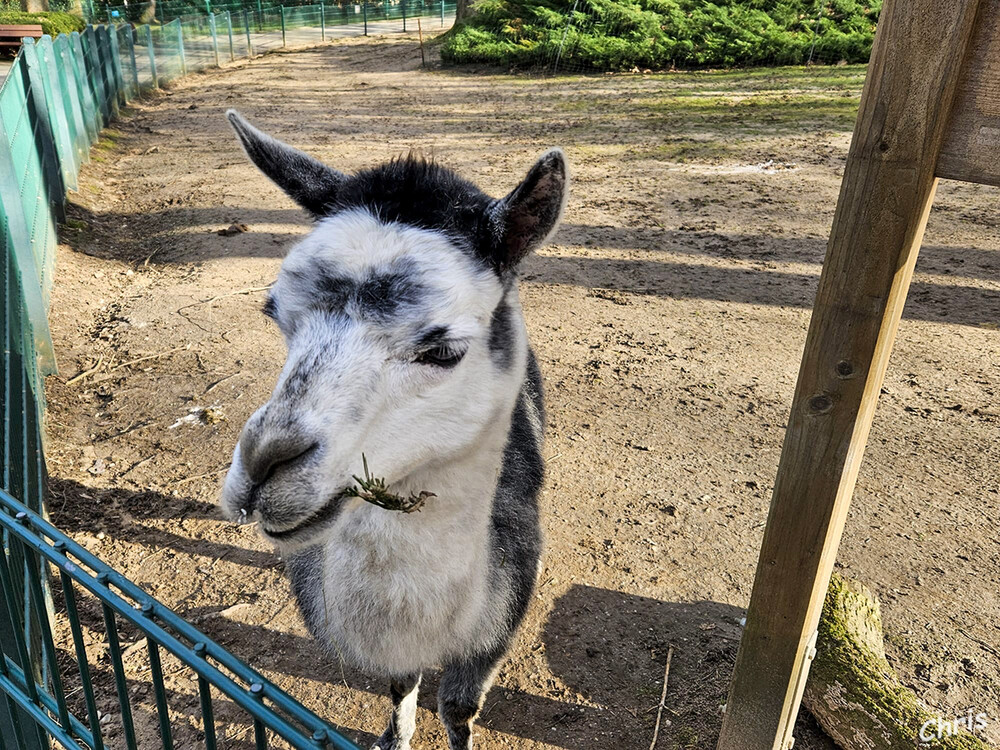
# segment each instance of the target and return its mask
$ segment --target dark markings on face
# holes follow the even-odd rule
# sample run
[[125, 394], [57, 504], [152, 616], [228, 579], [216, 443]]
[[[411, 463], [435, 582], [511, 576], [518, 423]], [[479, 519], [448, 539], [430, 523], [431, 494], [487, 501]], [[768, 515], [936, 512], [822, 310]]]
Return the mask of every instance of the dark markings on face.
[[425, 331], [419, 338], [416, 343], [416, 348], [420, 350], [429, 350], [446, 344], [449, 340], [449, 329], [444, 326], [436, 326]]
[[494, 363], [503, 370], [508, 370], [512, 365], [515, 347], [514, 343], [515, 334], [513, 313], [505, 296], [494, 311], [491, 320], [488, 345]]
[[357, 315], [364, 318], [384, 321], [400, 314], [418, 304], [426, 290], [418, 279], [413, 260], [402, 259], [385, 268], [374, 271], [362, 279], [339, 275], [335, 268], [319, 268], [312, 277], [298, 270], [290, 272], [296, 283], [308, 290], [306, 297], [312, 301], [312, 307], [331, 313], [345, 313]]

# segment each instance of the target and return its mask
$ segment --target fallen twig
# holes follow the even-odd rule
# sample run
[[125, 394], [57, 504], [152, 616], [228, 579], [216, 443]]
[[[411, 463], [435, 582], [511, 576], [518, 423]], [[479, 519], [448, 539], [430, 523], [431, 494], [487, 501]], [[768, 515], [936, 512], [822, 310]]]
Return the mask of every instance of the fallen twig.
[[230, 467], [230, 464], [220, 469], [210, 472], [173, 481], [168, 484], [174, 485], [178, 485], [204, 478], [212, 477], [227, 471]]
[[668, 651], [664, 674], [663, 685], [661, 696], [661, 700], [658, 707], [656, 720], [653, 737], [650, 746], [650, 750], [654, 750], [657, 741], [661, 723], [662, 713], [665, 707], [665, 701], [669, 674], [673, 652], [673, 647], [671, 646]]
[[207, 299], [191, 303], [178, 308], [177, 312], [193, 307], [204, 304], [208, 304], [217, 300], [233, 296], [248, 294], [267, 290], [271, 288], [270, 284], [257, 287], [250, 287], [218, 295], [212, 297]]
[[191, 345], [187, 344], [179, 347], [127, 361], [110, 368], [109, 372], [142, 362], [161, 357], [183, 350], [189, 349]]
[[959, 629], [958, 632], [965, 636], [965, 637], [981, 646], [985, 650], [1000, 659], [1000, 652], [984, 641], [968, 633], [964, 629]]
[[238, 375], [242, 374], [242, 369], [240, 371], [227, 375], [215, 381], [208, 386], [204, 392], [203, 395], [207, 394], [217, 386], [229, 379], [230, 379]]
[[98, 371], [104, 361], [103, 357], [100, 357], [95, 365], [91, 368], [80, 373], [66, 381], [66, 385], [72, 385], [81, 380]]

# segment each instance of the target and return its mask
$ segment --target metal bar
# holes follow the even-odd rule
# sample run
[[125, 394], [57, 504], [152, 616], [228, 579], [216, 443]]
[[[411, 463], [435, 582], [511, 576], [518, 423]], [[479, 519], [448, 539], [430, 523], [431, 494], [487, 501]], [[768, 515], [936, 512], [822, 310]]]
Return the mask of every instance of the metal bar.
[[[113, 571], [71, 539], [62, 534], [39, 516], [29, 513], [33, 531], [64, 542], [67, 550], [79, 563], [70, 563], [48, 543], [36, 536], [28, 534], [5, 513], [0, 513], [0, 526], [22, 537], [22, 541], [69, 575], [79, 584], [101, 599], [105, 608], [143, 629], [149, 637], [178, 657], [198, 674], [209, 678], [221, 691], [254, 717], [280, 732], [298, 750], [314, 750], [316, 743], [296, 739], [296, 730], [281, 716], [208, 662], [194, 658], [191, 649], [157, 623], [151, 622], [136, 610], [135, 602], [152, 602], [158, 620], [168, 625], [191, 643], [204, 642], [208, 656], [244, 682], [263, 685], [261, 695], [294, 720], [326, 738], [322, 741], [338, 750], [357, 750], [357, 746], [339, 734], [325, 722], [167, 608], [154, 600], [120, 574]], [[0, 506], [18, 512], [29, 509], [6, 493], [0, 493]], [[110, 589], [110, 584], [135, 601], [127, 601]], [[86, 572], [83, 565], [99, 572], [96, 577]]]
[[[2, 588], [4, 602], [6, 606], [8, 619], [12, 626], [12, 633], [16, 652], [23, 670], [30, 674], [30, 666], [31, 662], [24, 638], [21, 616], [16, 605], [19, 598], [15, 590], [6, 553], [0, 553], [0, 588]], [[33, 704], [38, 705], [39, 701], [37, 686], [30, 677], [24, 681], [28, 700]]]
[[324, 41], [326, 40], [325, 27], [325, 6], [323, 2], [321, 2], [319, 8], [320, 6], [320, 14], [321, 36], [321, 40]]
[[155, 52], [153, 44], [151, 27], [147, 24], [145, 27], [145, 32], [146, 40], [151, 72], [152, 85], [153, 89], [158, 88], [158, 79]]
[[[205, 738], [205, 750], [217, 750], [217, 744], [214, 721], [214, 715], [210, 685], [207, 679], [199, 673], [198, 678], [199, 692]], [[205, 659], [206, 646], [204, 642], [195, 643], [193, 648], [195, 655], [201, 659]]]
[[[151, 639], [147, 638], [147, 647], [151, 670], [151, 675], [153, 684], [163, 750], [172, 750], [173, 745], [168, 706], [164, 686], [162, 667], [159, 654], [159, 648]], [[153, 614], [152, 604], [148, 603], [143, 606], [143, 614], [147, 617], [152, 618]]]
[[180, 19], [175, 19], [177, 26], [177, 37], [178, 51], [181, 69], [181, 75], [187, 75], [187, 70], [186, 58], [183, 38], [183, 31]]
[[[265, 727], [259, 719], [255, 718], [253, 723], [255, 743], [255, 750], [267, 750], [267, 740]], [[264, 688], [261, 683], [254, 683], [249, 687], [249, 693], [262, 702]]]
[[247, 55], [248, 59], [252, 59], [253, 55], [249, 15], [248, 11], [245, 7], [243, 12], [244, 18], [244, 23], [247, 45]]
[[286, 29], [285, 10], [285, 6], [281, 5], [280, 8], [281, 28], [282, 38], [282, 46], [286, 48]]
[[130, 26], [126, 26], [129, 42], [129, 54], [131, 62], [133, 85], [133, 96], [138, 96], [140, 92], [140, 83], [138, 75], [137, 60], [135, 50], [135, 44], [136, 30]]
[[[60, 570], [60, 577], [67, 614], [70, 625], [86, 706], [94, 750], [103, 750], [103, 744], [98, 713], [89, 666], [89, 662], [80, 622], [74, 587], [71, 579], [64, 571]], [[59, 552], [65, 554], [66, 544], [57, 541], [53, 546]]]
[[[46, 596], [43, 590], [39, 571], [40, 561], [34, 554], [25, 554], [29, 577], [30, 599], [39, 623], [43, 656], [47, 659], [50, 677], [60, 722], [67, 731], [72, 731], [71, 725], [55, 649], [48, 613], [45, 609]], [[27, 523], [27, 513], [17, 513], [16, 520], [23, 525]]]
[[[218, 41], [216, 23], [214, 15], [208, 15], [209, 28], [212, 42], [216, 68], [221, 67], [218, 45]], [[207, 3], [210, 0], [206, 0]]]
[[[126, 744], [129, 750], [137, 750], [137, 746], [132, 713], [129, 699], [127, 681], [124, 671], [120, 644], [114, 612], [107, 602], [102, 602], [102, 609], [116, 684]], [[103, 583], [107, 584], [108, 576], [105, 572], [98, 576], [98, 582], [103, 575]]]
[[368, 35], [367, 12], [367, 0], [361, 0], [363, 15], [364, 30], [363, 35], [366, 36]]
[[228, 38], [230, 55], [230, 62], [235, 62], [235, 57], [234, 39], [233, 30], [231, 11], [227, 10], [226, 13]]

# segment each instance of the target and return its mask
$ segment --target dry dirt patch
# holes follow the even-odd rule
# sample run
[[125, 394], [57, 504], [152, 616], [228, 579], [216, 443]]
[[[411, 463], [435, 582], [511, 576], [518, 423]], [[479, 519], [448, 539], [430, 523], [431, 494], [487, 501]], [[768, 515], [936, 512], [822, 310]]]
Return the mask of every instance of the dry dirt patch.
[[[572, 201], [555, 243], [527, 265], [521, 292], [549, 399], [546, 564], [526, 627], [487, 700], [478, 732], [480, 748], [647, 748], [668, 648], [675, 649], [660, 748], [714, 747], [791, 397], [863, 74], [859, 68], [686, 75], [535, 79], [421, 68], [415, 39], [349, 40], [191, 77], [129, 112], [84, 173], [60, 254], [52, 323], [62, 374], [49, 382], [49, 452], [55, 521], [83, 543], [323, 715], [370, 743], [388, 714], [385, 686], [323, 657], [306, 636], [277, 558], [250, 530], [222, 523], [213, 505], [242, 421], [266, 398], [283, 359], [281, 339], [258, 309], [287, 245], [308, 228], [305, 216], [246, 163], [221, 114], [236, 106], [260, 125], [347, 171], [417, 148], [499, 195], [510, 189], [541, 149], [561, 144], [575, 169]], [[997, 191], [959, 183], [941, 185], [838, 562], [841, 572], [870, 584], [883, 601], [890, 656], [906, 682], [946, 717], [977, 707], [1000, 727], [1000, 552], [995, 525], [1000, 505], [1000, 344], [1000, 213]], [[420, 704], [417, 747], [441, 747], [430, 680]], [[172, 682], [171, 706], [180, 714], [198, 714], [194, 685]], [[232, 747], [249, 740], [237, 713], [220, 713]], [[801, 719], [798, 747], [827, 747], [808, 719]], [[97, 365], [95, 373], [69, 386], [66, 380]]]

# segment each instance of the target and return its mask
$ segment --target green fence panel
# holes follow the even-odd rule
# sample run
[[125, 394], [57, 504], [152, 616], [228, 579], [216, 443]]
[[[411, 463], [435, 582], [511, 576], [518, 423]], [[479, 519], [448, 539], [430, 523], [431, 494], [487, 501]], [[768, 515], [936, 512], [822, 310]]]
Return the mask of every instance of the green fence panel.
[[63, 103], [74, 151], [77, 174], [89, 155], [89, 143], [83, 117], [83, 110], [79, 95], [72, 57], [73, 53], [70, 37], [60, 33], [53, 44], [53, 59], [52, 68], [58, 78], [63, 97]]
[[57, 157], [64, 186], [68, 189], [77, 190], [76, 178], [78, 171], [77, 153], [73, 134], [70, 129], [71, 113], [67, 114], [67, 101], [59, 75], [52, 38], [44, 34], [36, 43], [25, 45], [25, 53], [29, 58], [30, 64], [32, 51], [39, 66], [39, 72], [43, 82], [50, 127], [53, 134]]
[[97, 140], [100, 127], [99, 116], [99, 109], [93, 93], [93, 89], [88, 78], [88, 69], [87, 54], [84, 44], [84, 38], [79, 32], [74, 32], [69, 36], [71, 49], [70, 59], [73, 75], [81, 108], [86, 136], [86, 142], [83, 146], [84, 151], [89, 154], [89, 146]]
[[[89, 88], [96, 110], [95, 124], [98, 132], [111, 120], [111, 113], [108, 107], [105, 80], [105, 71], [99, 55], [97, 27], [89, 25], [85, 30], [82, 38], [85, 66], [84, 84]], [[94, 140], [98, 137], [95, 133]]]
[[[50, 96], [44, 74], [37, 56], [33, 40], [25, 39], [19, 59], [24, 72], [26, 110], [32, 131], [32, 137], [41, 159], [42, 181], [54, 221], [64, 221], [65, 187], [62, 176], [48, 105]], [[46, 233], [45, 240], [35, 247], [43, 277], [43, 290], [47, 294], [51, 276], [45, 273], [49, 267], [50, 255], [54, 254], [55, 242], [54, 226], [50, 220], [51, 231]]]

